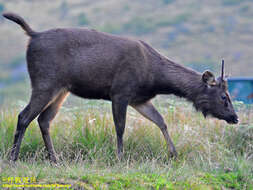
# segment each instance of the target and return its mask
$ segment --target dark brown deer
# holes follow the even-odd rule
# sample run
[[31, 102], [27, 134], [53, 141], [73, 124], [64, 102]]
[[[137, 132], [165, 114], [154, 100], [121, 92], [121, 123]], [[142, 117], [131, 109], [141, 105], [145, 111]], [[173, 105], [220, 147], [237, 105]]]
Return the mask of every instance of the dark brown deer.
[[235, 112], [227, 90], [227, 83], [223, 76], [223, 70], [220, 78], [216, 79], [210, 71], [206, 71], [202, 74], [173, 62], [164, 57], [145, 42], [112, 35], [88, 29], [72, 28], [54, 29], [42, 32], [36, 32], [30, 28], [28, 24], [18, 15], [6, 12], [3, 16], [19, 24], [30, 38], [26, 55], [28, 70], [31, 79], [32, 93], [30, 101], [23, 111], [18, 115], [18, 122], [10, 157], [13, 161], [17, 160], [22, 139], [27, 128], [31, 121], [38, 116], [38, 123], [51, 161], [56, 162], [56, 158], [55, 153], [49, 133], [49, 127], [63, 101], [70, 92], [83, 98], [112, 100], [112, 110], [117, 136], [117, 155], [121, 159], [123, 150], [123, 136], [125, 125], [127, 108], [128, 104], [134, 108], [145, 117], [153, 122], [161, 129], [169, 149], [172, 156], [176, 156], [177, 152], [168, 133], [166, 125], [162, 117], [152, 104], [150, 100], [158, 94], [173, 94], [191, 101], [196, 109], [202, 112], [204, 116], [210, 115], [234, 124], [238, 123], [238, 118]]

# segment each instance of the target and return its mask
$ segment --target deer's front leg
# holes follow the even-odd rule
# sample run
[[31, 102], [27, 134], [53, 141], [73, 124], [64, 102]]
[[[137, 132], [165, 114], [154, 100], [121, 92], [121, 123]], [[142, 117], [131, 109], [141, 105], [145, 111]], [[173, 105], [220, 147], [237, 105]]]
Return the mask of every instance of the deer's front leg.
[[117, 95], [113, 97], [112, 102], [112, 107], [113, 117], [115, 125], [117, 136], [117, 155], [119, 159], [122, 159], [123, 153], [123, 136], [125, 127], [126, 119], [126, 115], [128, 103], [128, 99], [127, 98], [122, 96]]
[[147, 102], [142, 104], [136, 105], [132, 105], [132, 107], [138, 111], [141, 114], [148, 119], [153, 122], [160, 128], [162, 133], [163, 133], [165, 139], [168, 147], [170, 151], [170, 155], [173, 157], [177, 157], [177, 153], [174, 145], [168, 133], [166, 124], [165, 123], [162, 117], [158, 111], [155, 108], [152, 104], [151, 102]]

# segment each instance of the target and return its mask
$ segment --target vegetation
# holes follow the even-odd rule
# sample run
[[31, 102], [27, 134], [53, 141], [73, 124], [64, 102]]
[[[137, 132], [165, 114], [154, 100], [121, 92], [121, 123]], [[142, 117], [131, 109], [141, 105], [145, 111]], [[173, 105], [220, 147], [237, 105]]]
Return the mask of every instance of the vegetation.
[[0, 12], [1, 14], [4, 10], [4, 6], [1, 2], [0, 4]]
[[83, 26], [90, 24], [89, 23], [89, 22], [86, 15], [84, 13], [80, 13], [78, 17], [78, 25]]
[[162, 0], [164, 4], [169, 4], [175, 1], [176, 0]]
[[230, 6], [233, 5], [237, 5], [244, 2], [249, 1], [247, 0], [224, 0], [222, 1], [224, 5]]
[[[0, 46], [0, 189], [5, 177], [36, 177], [37, 182], [41, 184], [71, 184], [73, 189], [208, 189], [253, 189], [253, 134], [252, 107], [244, 105], [239, 102], [235, 103], [241, 121], [239, 125], [233, 126], [214, 119], [204, 119], [200, 113], [196, 113], [188, 103], [174, 98], [160, 97], [154, 101], [155, 105], [164, 116], [171, 136], [180, 156], [175, 161], [168, 158], [166, 146], [160, 130], [153, 124], [138, 114], [132, 109], [128, 109], [128, 117], [126, 131], [124, 138], [124, 160], [118, 161], [116, 157], [116, 136], [109, 102], [91, 101], [82, 101], [77, 98], [70, 97], [52, 124], [51, 129], [51, 135], [59, 160], [58, 165], [52, 165], [47, 158], [47, 153], [36, 121], [32, 122], [27, 130], [22, 144], [19, 161], [14, 165], [8, 162], [8, 155], [13, 141], [18, 115], [29, 99], [29, 78], [26, 70], [25, 59], [25, 50], [28, 39], [17, 25], [5, 20], [0, 17], [0, 36], [2, 36]], [[20, 14], [37, 32], [56, 27], [70, 27], [83, 26], [114, 34], [136, 38], [146, 41], [172, 60], [183, 64], [201, 72], [206, 69], [210, 69], [218, 74], [220, 58], [224, 58], [227, 64], [226, 72], [232, 76], [251, 76], [253, 72], [251, 64], [252, 60], [253, 21], [252, 17], [253, 4], [251, 0], [215, 0], [211, 1], [191, 0], [163, 0], [137, 1], [121, 0], [93, 1], [89, 0], [39, 1], [20, 0], [19, 2], [0, 0], [0, 13], [4, 11], [11, 11]]]
[[116, 137], [109, 102], [87, 101], [81, 106], [85, 108], [76, 107], [68, 108], [68, 102], [62, 109], [51, 128], [51, 134], [60, 163], [56, 166], [52, 166], [46, 158], [46, 151], [37, 123], [33, 122], [28, 128], [23, 141], [20, 154], [20, 159], [14, 167], [7, 160], [7, 156], [11, 147], [17, 120], [18, 111], [24, 106], [22, 102], [17, 105], [11, 105], [12, 109], [2, 108], [0, 114], [0, 178], [12, 176], [27, 177], [35, 176], [39, 184], [57, 183], [64, 184], [71, 184], [72, 188], [95, 189], [239, 189], [253, 189], [253, 183], [253, 132], [252, 113], [249, 108], [239, 102], [235, 104], [241, 119], [239, 126], [228, 125], [224, 122], [213, 119], [204, 119], [202, 115], [193, 111], [192, 106], [185, 102], [172, 98], [159, 97], [154, 103], [165, 118], [168, 128], [179, 154], [178, 159], [174, 160], [168, 159], [167, 151], [164, 139], [158, 127], [142, 117], [130, 108], [128, 112], [127, 128], [124, 138], [124, 160], [118, 161], [116, 157]]

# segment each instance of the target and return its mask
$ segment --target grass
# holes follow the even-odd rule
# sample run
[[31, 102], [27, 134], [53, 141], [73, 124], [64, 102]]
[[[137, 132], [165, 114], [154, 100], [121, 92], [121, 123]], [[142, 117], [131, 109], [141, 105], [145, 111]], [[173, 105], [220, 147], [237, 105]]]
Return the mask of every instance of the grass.
[[127, 125], [124, 140], [124, 160], [118, 161], [116, 157], [116, 137], [109, 103], [97, 101], [88, 101], [82, 107], [63, 108], [51, 126], [51, 134], [59, 161], [58, 165], [53, 165], [48, 161], [42, 138], [36, 121], [30, 125], [26, 133], [21, 147], [20, 160], [14, 165], [7, 161], [9, 151], [11, 147], [16, 125], [18, 112], [21, 110], [20, 106], [11, 106], [11, 110], [3, 107], [0, 112], [0, 175], [2, 182], [9, 177], [35, 177], [38, 184], [50, 184], [54, 183], [65, 184], [71, 184], [73, 189], [253, 189], [253, 131], [252, 114], [248, 108], [240, 103], [236, 104], [240, 117], [241, 123], [236, 126], [229, 125], [224, 122], [213, 119], [204, 119], [200, 113], [196, 113], [188, 103], [160, 97], [155, 103], [157, 108], [163, 115], [172, 138], [179, 154], [178, 159], [174, 160], [168, 159], [167, 151], [164, 139], [158, 127], [142, 117], [132, 109], [128, 109]]

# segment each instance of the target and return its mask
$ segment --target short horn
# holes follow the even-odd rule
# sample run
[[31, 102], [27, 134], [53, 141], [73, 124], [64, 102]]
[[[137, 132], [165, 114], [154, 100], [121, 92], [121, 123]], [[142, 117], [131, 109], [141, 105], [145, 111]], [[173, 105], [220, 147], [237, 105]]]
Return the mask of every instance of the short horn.
[[222, 65], [221, 76], [221, 80], [224, 80], [224, 60], [222, 60]]

